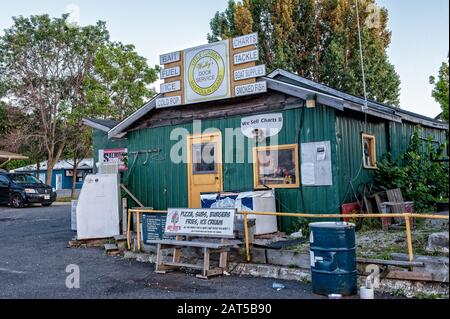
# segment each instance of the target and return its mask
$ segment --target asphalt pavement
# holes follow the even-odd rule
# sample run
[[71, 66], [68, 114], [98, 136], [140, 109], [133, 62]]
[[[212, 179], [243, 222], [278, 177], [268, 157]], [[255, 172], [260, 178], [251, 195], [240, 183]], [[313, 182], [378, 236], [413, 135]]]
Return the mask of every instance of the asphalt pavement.
[[[208, 281], [201, 280], [192, 275], [181, 272], [177, 272], [164, 275], [155, 274], [153, 265], [106, 255], [101, 248], [67, 248], [68, 243], [76, 234], [70, 230], [70, 205], [58, 205], [47, 208], [36, 206], [17, 210], [7, 207], [0, 207], [0, 298], [80, 298], [84, 299], [97, 298], [112, 298], [205, 299], [300, 299], [314, 299], [323, 297], [312, 294], [310, 285], [299, 282], [247, 277], [228, 276], [215, 278]], [[80, 272], [80, 288], [66, 288], [66, 277], [73, 273], [66, 272], [67, 265], [78, 265]], [[271, 287], [275, 281], [285, 285], [285, 289], [277, 291]]]

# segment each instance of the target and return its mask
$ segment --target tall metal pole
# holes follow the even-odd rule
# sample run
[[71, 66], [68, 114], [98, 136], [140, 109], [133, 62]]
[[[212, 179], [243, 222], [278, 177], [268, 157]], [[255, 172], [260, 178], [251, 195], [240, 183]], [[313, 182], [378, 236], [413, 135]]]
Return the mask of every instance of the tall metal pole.
[[364, 96], [364, 100], [365, 100], [363, 109], [367, 109], [368, 107], [367, 90], [366, 85], [365, 68], [364, 63], [363, 52], [361, 34], [361, 30], [359, 14], [359, 5], [358, 0], [356, 0], [356, 6], [357, 24], [358, 32], [359, 48], [360, 54], [361, 66], [363, 82]]

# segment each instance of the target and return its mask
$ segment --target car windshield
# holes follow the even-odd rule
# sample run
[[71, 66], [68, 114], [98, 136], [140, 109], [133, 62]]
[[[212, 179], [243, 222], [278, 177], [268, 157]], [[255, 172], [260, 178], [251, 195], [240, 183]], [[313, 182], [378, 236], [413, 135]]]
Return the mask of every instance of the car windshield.
[[41, 184], [41, 181], [38, 179], [31, 175], [13, 175], [12, 178], [13, 181], [17, 183], [24, 184]]

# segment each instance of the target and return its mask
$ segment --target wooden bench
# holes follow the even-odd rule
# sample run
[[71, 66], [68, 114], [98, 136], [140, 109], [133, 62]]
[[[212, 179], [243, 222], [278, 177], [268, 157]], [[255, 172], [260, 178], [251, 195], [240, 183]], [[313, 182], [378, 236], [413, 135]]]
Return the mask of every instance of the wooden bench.
[[[201, 274], [197, 275], [198, 278], [204, 279], [208, 279], [213, 276], [223, 275], [227, 265], [229, 250], [237, 244], [229, 241], [229, 239], [234, 237], [234, 222], [235, 210], [225, 209], [216, 210], [214, 209], [178, 209], [179, 214], [178, 219], [181, 213], [187, 213], [224, 212], [228, 212], [232, 221], [228, 221], [229, 226], [225, 234], [212, 234], [205, 231], [206, 227], [199, 226], [195, 229], [186, 228], [182, 221], [177, 222], [182, 226], [177, 226], [173, 221], [173, 210], [169, 209], [167, 218], [165, 235], [176, 236], [174, 240], [169, 239], [148, 241], [151, 244], [157, 244], [157, 249], [156, 268], [155, 272], [164, 274], [181, 268], [188, 268], [201, 270]], [[185, 263], [181, 262], [182, 257], [182, 248], [187, 248], [185, 247], [202, 249], [203, 261], [202, 265]], [[164, 261], [163, 250], [173, 249], [173, 256], [171, 261]], [[211, 254], [220, 254], [218, 267], [211, 267]], [[220, 240], [217, 242], [211, 242], [212, 238]], [[197, 240], [189, 240], [196, 236]], [[204, 238], [203, 242], [200, 238]]]

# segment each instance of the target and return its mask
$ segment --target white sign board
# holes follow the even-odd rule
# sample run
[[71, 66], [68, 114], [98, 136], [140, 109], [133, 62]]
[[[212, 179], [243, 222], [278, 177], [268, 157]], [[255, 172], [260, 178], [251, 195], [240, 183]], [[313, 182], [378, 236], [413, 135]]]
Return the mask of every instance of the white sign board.
[[181, 55], [180, 51], [176, 51], [178, 52], [174, 52], [166, 54], [160, 56], [160, 65], [163, 65], [180, 61], [181, 59]]
[[230, 238], [234, 237], [234, 233], [235, 209], [190, 209], [178, 208], [176, 209], [168, 209], [168, 212], [166, 222], [165, 235], [176, 236], [202, 236], [209, 237]]
[[180, 76], [181, 72], [180, 66], [176, 66], [176, 67], [162, 69], [160, 73], [160, 76], [161, 80], [174, 77]]
[[262, 82], [257, 82], [255, 83], [238, 86], [235, 87], [235, 96], [239, 97], [240, 96], [250, 95], [255, 94], [263, 93], [267, 92], [267, 83], [264, 81], [260, 81]]
[[76, 210], [76, 216], [77, 236], [78, 240], [85, 239], [109, 238], [120, 234], [119, 224], [120, 222], [120, 183], [118, 174], [101, 174], [99, 175], [87, 175], [84, 182], [80, 193]]
[[157, 99], [156, 102], [156, 108], [163, 108], [181, 105], [181, 96], [172, 96], [174, 97], [161, 98]]
[[[250, 138], [254, 138], [258, 136], [256, 135], [262, 133], [264, 137], [268, 137], [277, 135], [281, 131], [283, 127], [283, 113], [275, 113], [273, 114], [266, 114], [247, 117], [241, 119], [241, 130], [244, 136]], [[255, 131], [258, 130], [258, 132]]]
[[307, 186], [333, 186], [332, 166], [331, 155], [332, 157], [331, 141], [321, 141], [323, 142], [305, 143], [301, 143], [301, 160], [302, 164], [301, 167], [302, 185]]
[[259, 50], [257, 49], [255, 50], [253, 50], [235, 54], [234, 57], [234, 65], [245, 64], [243, 63], [253, 62], [259, 60]]
[[234, 80], [237, 81], [253, 78], [261, 77], [266, 75], [266, 66], [264, 65], [257, 65], [259, 66], [252, 67], [236, 70], [234, 72]]
[[163, 83], [160, 86], [160, 93], [167, 93], [181, 90], [181, 82], [179, 81], [173, 81], [175, 82]]
[[232, 40], [233, 44], [233, 48], [236, 49], [248, 46], [255, 45], [258, 43], [258, 33], [254, 33], [250, 34], [242, 36], [235, 38]]
[[190, 49], [184, 51], [185, 102], [186, 104], [218, 99], [228, 98], [231, 96], [230, 87], [229, 47], [229, 41], [225, 40], [220, 42]]

